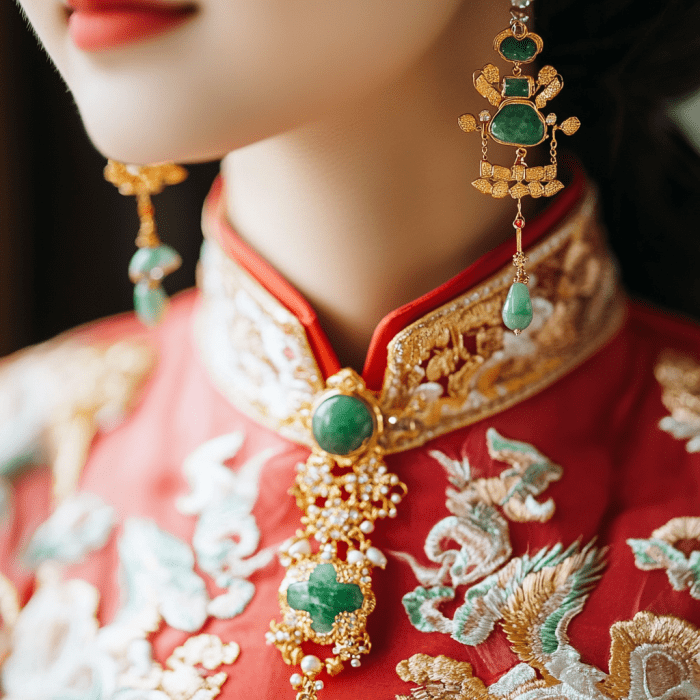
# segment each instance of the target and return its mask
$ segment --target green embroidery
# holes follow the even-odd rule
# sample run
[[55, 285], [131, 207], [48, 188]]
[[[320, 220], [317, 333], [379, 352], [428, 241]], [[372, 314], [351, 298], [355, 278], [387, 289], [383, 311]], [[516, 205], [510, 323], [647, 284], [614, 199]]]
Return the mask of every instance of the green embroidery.
[[439, 587], [425, 588], [418, 586], [415, 590], [405, 595], [402, 601], [411, 622], [416, 628], [423, 632], [429, 632], [444, 631], [444, 624], [437, 624], [437, 619], [450, 623], [437, 609], [437, 604], [454, 599], [455, 591], [452, 587]]
[[666, 571], [670, 583], [674, 590], [681, 591], [687, 589], [693, 598], [700, 599], [700, 551], [696, 549], [685, 554], [674, 546], [678, 540], [697, 541], [700, 548], [700, 518], [690, 517], [679, 517], [671, 520], [663, 526], [655, 530], [649, 539], [628, 539], [627, 542], [635, 555], [635, 564], [639, 569], [647, 571], [660, 569]]
[[[499, 622], [521, 658], [540, 660], [536, 666], [545, 678], [551, 677], [546, 664], [564, 667], [576, 652], [567, 644], [567, 629], [570, 621], [582, 608], [603, 567], [603, 552], [591, 544], [582, 547], [578, 541], [565, 548], [561, 543], [512, 559], [508, 521], [545, 521], [553, 515], [555, 507], [553, 500], [537, 500], [550, 484], [562, 477], [562, 469], [531, 445], [504, 437], [491, 427], [485, 434], [490, 457], [509, 465], [497, 477], [477, 478], [468, 459], [454, 460], [435, 450], [429, 454], [443, 466], [452, 485], [447, 491], [447, 507], [452, 514], [438, 522], [430, 531], [425, 544], [426, 556], [440, 568], [423, 566], [407, 553], [393, 553], [410, 564], [420, 585], [404, 596], [403, 603], [412, 625], [423, 632], [441, 632], [469, 647], [484, 643]], [[456, 597], [458, 587], [465, 586], [464, 601], [450, 621], [439, 609], [441, 604]], [[445, 547], [455, 541], [460, 549]]]

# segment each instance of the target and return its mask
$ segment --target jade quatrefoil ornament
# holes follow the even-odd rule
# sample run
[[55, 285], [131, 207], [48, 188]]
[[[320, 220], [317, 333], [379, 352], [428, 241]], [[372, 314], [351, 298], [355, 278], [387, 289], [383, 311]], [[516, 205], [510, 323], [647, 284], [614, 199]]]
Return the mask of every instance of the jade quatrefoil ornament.
[[331, 563], [317, 565], [313, 571], [308, 581], [291, 584], [287, 590], [287, 601], [290, 607], [296, 610], [309, 612], [312, 619], [311, 628], [317, 633], [326, 634], [332, 631], [333, 622], [338, 614], [344, 612], [353, 612], [362, 606], [364, 597], [358, 584], [338, 583], [336, 570]]

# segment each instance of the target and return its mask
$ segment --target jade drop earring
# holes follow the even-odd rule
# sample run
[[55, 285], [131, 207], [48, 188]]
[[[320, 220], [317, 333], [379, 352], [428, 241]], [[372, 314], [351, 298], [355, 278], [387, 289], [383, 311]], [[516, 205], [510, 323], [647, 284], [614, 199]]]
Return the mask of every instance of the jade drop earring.
[[134, 305], [137, 316], [146, 326], [154, 326], [162, 319], [167, 305], [167, 296], [161, 285], [163, 278], [180, 267], [182, 261], [178, 253], [171, 247], [162, 243], [157, 234], [151, 195], [161, 192], [165, 185], [178, 184], [187, 178], [186, 169], [172, 163], [146, 166], [132, 166], [110, 160], [105, 168], [105, 179], [118, 187], [120, 193], [124, 195], [136, 196], [140, 226], [136, 241], [139, 250], [133, 256], [129, 265], [129, 276], [134, 285]]
[[[563, 79], [551, 65], [540, 68], [536, 78], [522, 75], [522, 64], [531, 63], [543, 49], [543, 42], [540, 36], [527, 30], [529, 0], [512, 0], [510, 28], [499, 33], [494, 40], [494, 48], [501, 58], [513, 64], [512, 74], [501, 79], [498, 68], [490, 63], [473, 74], [474, 88], [493, 106], [498, 108], [494, 117], [487, 109], [479, 113], [478, 120], [470, 113], [459, 116], [459, 126], [466, 132], [481, 131], [482, 155], [479, 178], [472, 183], [477, 190], [496, 198], [510, 196], [517, 201], [517, 213], [513, 222], [516, 234], [516, 252], [513, 258], [516, 274], [505, 300], [502, 312], [503, 324], [517, 335], [530, 325], [533, 317], [532, 304], [528, 287], [529, 277], [525, 269], [527, 259], [522, 249], [522, 233], [525, 226], [525, 219], [522, 214], [522, 197], [529, 195], [534, 198], [552, 196], [565, 187], [557, 178], [557, 148], [556, 131], [560, 130], [567, 135], [573, 135], [581, 124], [577, 117], [570, 117], [558, 125], [555, 113], [550, 113], [545, 117], [540, 110], [563, 89]], [[511, 168], [493, 164], [488, 159], [488, 137], [497, 143], [516, 147], [515, 160]], [[550, 137], [550, 165], [529, 168], [526, 162], [527, 148], [544, 142]]]

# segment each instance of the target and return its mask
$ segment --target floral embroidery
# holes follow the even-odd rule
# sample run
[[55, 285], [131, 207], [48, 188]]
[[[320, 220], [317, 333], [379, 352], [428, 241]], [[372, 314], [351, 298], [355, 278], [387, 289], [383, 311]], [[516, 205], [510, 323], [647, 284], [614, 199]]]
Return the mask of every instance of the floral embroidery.
[[234, 471], [225, 466], [224, 462], [235, 457], [243, 445], [244, 433], [237, 432], [212, 439], [195, 450], [184, 462], [183, 471], [191, 489], [191, 494], [178, 499], [177, 506], [181, 513], [199, 515], [192, 542], [199, 567], [213, 578], [218, 587], [228, 589], [225, 593], [213, 599], [207, 607], [208, 613], [219, 618], [227, 619], [241, 614], [254, 595], [255, 587], [247, 578], [255, 571], [267, 565], [273, 558], [277, 548], [269, 548], [256, 553], [259, 543], [260, 533], [252, 511], [258, 496], [258, 482], [262, 467], [277, 451], [273, 448], [261, 451]]
[[12, 633], [12, 652], [3, 667], [3, 688], [8, 700], [48, 700], [59, 697], [68, 700], [101, 700], [110, 698], [116, 687], [117, 661], [97, 643], [98, 624], [95, 618], [99, 597], [97, 590], [86, 582], [79, 580], [63, 582], [49, 580], [43, 582], [22, 611]]
[[[578, 653], [570, 647], [565, 648], [547, 666], [548, 676], [538, 678], [535, 669], [526, 663], [518, 664], [495, 683], [487, 687], [481, 680], [474, 676], [470, 664], [441, 656], [435, 657], [419, 654], [399, 663], [396, 670], [402, 680], [419, 685], [411, 690], [411, 697], [423, 700], [492, 700], [497, 697], [506, 700], [610, 700], [697, 700], [700, 696], [700, 630], [686, 622], [670, 616], [657, 616], [647, 612], [640, 612], [630, 621], [617, 622], [610, 630], [612, 640], [609, 675], [594, 667], [582, 663]], [[409, 700], [409, 696], [397, 695], [397, 700]]]
[[659, 420], [659, 428], [681, 440], [687, 440], [686, 450], [691, 453], [700, 451], [700, 365], [688, 357], [668, 352], [662, 355], [655, 368], [655, 376], [663, 388], [662, 401], [671, 414]]
[[95, 618], [100, 595], [92, 585], [80, 580], [60, 581], [55, 570], [45, 568], [42, 584], [23, 610], [13, 630], [13, 652], [3, 667], [3, 686], [8, 700], [122, 700], [211, 700], [217, 696], [228, 675], [223, 672], [212, 674], [206, 673], [236, 660], [240, 650], [236, 643], [224, 643], [215, 636], [205, 634], [190, 638], [184, 645], [175, 649], [164, 668], [152, 660], [151, 644], [134, 627], [130, 630], [118, 624], [100, 628]]
[[207, 671], [212, 671], [223, 665], [230, 665], [239, 657], [240, 647], [234, 642], [224, 644], [217, 636], [206, 634], [188, 638], [185, 644], [175, 649], [167, 661], [165, 670], [157, 663], [152, 661], [150, 645], [146, 642], [140, 644], [132, 655], [135, 662], [127, 673], [120, 675], [120, 687], [111, 700], [212, 700], [219, 695], [222, 686], [228, 674], [221, 672], [207, 676], [196, 667], [200, 666]]
[[37, 528], [28, 546], [23, 558], [26, 564], [33, 569], [45, 561], [52, 560], [63, 563], [72, 563], [80, 561], [89, 552], [98, 550], [105, 545], [116, 522], [115, 510], [96, 495], [84, 491], [67, 497], [56, 509], [48, 519]]
[[[650, 539], [628, 539], [627, 542], [634, 552], [636, 566], [642, 570], [665, 569], [670, 583], [675, 590], [680, 591], [688, 589], [693, 598], [700, 599], [700, 517], [679, 517], [671, 520], [663, 526], [653, 531]], [[673, 545], [681, 541], [692, 542], [698, 546], [687, 554]]]
[[612, 698], [657, 698], [685, 700], [696, 700], [700, 695], [700, 630], [689, 623], [671, 616], [657, 616], [647, 612], [638, 612], [632, 621], [615, 623], [611, 630], [611, 650], [610, 675], [600, 686]]

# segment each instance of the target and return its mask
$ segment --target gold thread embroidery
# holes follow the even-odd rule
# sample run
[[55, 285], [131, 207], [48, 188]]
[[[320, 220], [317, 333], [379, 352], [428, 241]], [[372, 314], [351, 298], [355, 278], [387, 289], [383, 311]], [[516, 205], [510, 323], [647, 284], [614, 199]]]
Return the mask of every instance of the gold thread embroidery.
[[[595, 220], [596, 194], [591, 190], [563, 227], [527, 252], [532, 264], [532, 292], [538, 321], [516, 339], [505, 335], [500, 312], [513, 274], [508, 263], [497, 274], [398, 333], [389, 345], [387, 368], [378, 401], [387, 421], [381, 445], [387, 454], [418, 446], [437, 436], [475, 422], [512, 406], [545, 388], [593, 354], [618, 330], [624, 315], [624, 304], [618, 289], [613, 265]], [[218, 388], [231, 403], [260, 422], [292, 440], [314, 447], [302, 425], [305, 409], [325, 388], [301, 322], [225, 255], [208, 231], [204, 221], [207, 238], [200, 279], [204, 297], [195, 328], [201, 355]]]
[[390, 342], [388, 366], [380, 399], [383, 409], [393, 422], [384, 439], [387, 451], [400, 451], [420, 445], [428, 439], [475, 422], [515, 404], [543, 388], [585, 359], [618, 329], [622, 316], [612, 265], [604, 248], [600, 230], [591, 222], [596, 196], [590, 194], [564, 229], [530, 251], [533, 302], [538, 320], [516, 338], [503, 333], [501, 311], [512, 277], [509, 266], [467, 294], [444, 306], [403, 330]]
[[[648, 612], [639, 612], [632, 620], [615, 623], [611, 629], [610, 675], [582, 663], [577, 652], [569, 646], [561, 662], [548, 665], [548, 680], [537, 679], [531, 666], [521, 662], [488, 688], [473, 672], [470, 664], [443, 656], [432, 657], [419, 653], [398, 664], [396, 670], [401, 680], [418, 685], [410, 691], [411, 696], [420, 700], [480, 700], [488, 698], [507, 700], [530, 696], [531, 691], [537, 691], [534, 697], [554, 700], [575, 697], [581, 700], [598, 700], [605, 696], [618, 700], [629, 698], [674, 698], [686, 700], [697, 697], [700, 690], [700, 630], [689, 623], [672, 616], [658, 616]], [[396, 700], [410, 700], [408, 695], [396, 695]]]
[[[487, 688], [482, 681], [473, 675], [471, 664], [464, 662], [458, 662], [445, 656], [432, 657], [424, 654], [417, 654], [399, 663], [396, 668], [397, 673], [402, 680], [416, 684], [421, 687], [412, 691], [413, 698], [429, 698], [437, 700], [446, 700], [453, 698], [476, 700], [486, 700], [488, 696]], [[396, 696], [401, 698], [406, 696]]]
[[700, 451], [700, 365], [692, 358], [667, 350], [659, 359], [654, 371], [656, 377], [663, 388], [662, 401], [671, 414], [661, 419], [659, 427], [678, 439], [687, 440], [686, 449], [690, 453]]
[[636, 614], [633, 620], [615, 623], [610, 631], [612, 641], [610, 667], [610, 676], [598, 686], [612, 698], [620, 699], [629, 697], [635, 686], [641, 684], [654, 689], [650, 697], [661, 697], [667, 691], [687, 681], [693, 684], [697, 692], [700, 688], [700, 630], [687, 622], [672, 616], [657, 616], [649, 612], [644, 611]]

